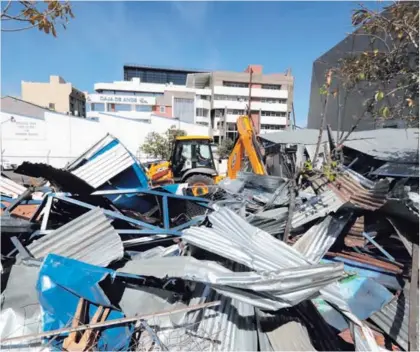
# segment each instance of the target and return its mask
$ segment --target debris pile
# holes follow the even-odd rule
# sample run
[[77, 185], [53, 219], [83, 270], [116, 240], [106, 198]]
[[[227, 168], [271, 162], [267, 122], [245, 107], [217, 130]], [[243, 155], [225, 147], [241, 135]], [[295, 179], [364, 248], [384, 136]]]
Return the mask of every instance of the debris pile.
[[[290, 351], [313, 350], [418, 350], [418, 185], [409, 177], [369, 175], [344, 162], [336, 163], [333, 176], [325, 168], [325, 160], [312, 168], [305, 167], [312, 157], [299, 142], [293, 152], [283, 153], [282, 176], [260, 176], [242, 171], [235, 180], [224, 179], [207, 198], [187, 196], [184, 185], [175, 184], [151, 188], [141, 166], [120, 142], [111, 136], [106, 136], [62, 171], [42, 164], [23, 163], [16, 172], [46, 180], [42, 184], [25, 188], [8, 181], [1, 186], [2, 200], [2, 297], [0, 326], [1, 348], [5, 350], [24, 350], [45, 348], [70, 351], [91, 350], [160, 350], [285, 350]], [[31, 215], [15, 211], [35, 201]]]

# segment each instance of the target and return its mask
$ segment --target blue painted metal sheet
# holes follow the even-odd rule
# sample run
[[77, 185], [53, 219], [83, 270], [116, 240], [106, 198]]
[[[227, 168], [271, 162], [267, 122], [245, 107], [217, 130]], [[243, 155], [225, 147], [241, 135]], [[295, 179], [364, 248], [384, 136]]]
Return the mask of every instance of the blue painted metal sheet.
[[[107, 320], [123, 318], [124, 314], [111, 305], [110, 301], [100, 286], [99, 283], [108, 277], [115, 278], [115, 272], [111, 270], [53, 254], [49, 254], [45, 259], [40, 270], [37, 285], [37, 289], [39, 296], [39, 300], [42, 307], [43, 316], [42, 323], [43, 331], [48, 331], [63, 328], [70, 325], [79, 301], [81, 297], [89, 301], [89, 317], [91, 320], [99, 305], [101, 305], [112, 308], [108, 316]], [[97, 344], [97, 349], [101, 351], [118, 350], [127, 350], [129, 345], [132, 329], [130, 326], [119, 326], [103, 329]], [[67, 334], [63, 334], [52, 342], [52, 346], [57, 350], [62, 350], [62, 343]]]
[[[379, 311], [394, 298], [393, 294], [383, 286], [371, 279], [355, 276], [344, 279], [339, 282], [340, 292], [343, 298], [350, 308], [351, 312], [361, 320], [365, 320], [375, 313]], [[319, 312], [330, 325], [341, 331], [348, 328], [348, 324], [341, 313], [340, 313], [321, 298], [317, 298], [312, 300]]]
[[388, 272], [384, 269], [375, 267], [367, 264], [354, 261], [346, 258], [335, 257], [332, 259], [322, 259], [321, 262], [322, 263], [343, 262], [345, 272], [351, 275], [357, 274], [362, 277], [370, 278], [389, 289], [396, 290], [400, 290], [402, 287], [396, 275], [392, 273]]

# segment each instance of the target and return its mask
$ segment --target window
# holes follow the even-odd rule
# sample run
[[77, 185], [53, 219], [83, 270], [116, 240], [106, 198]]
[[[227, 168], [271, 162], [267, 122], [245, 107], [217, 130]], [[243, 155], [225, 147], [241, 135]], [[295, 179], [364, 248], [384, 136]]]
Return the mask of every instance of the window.
[[281, 85], [268, 84], [264, 84], [260, 87], [263, 89], [279, 90], [281, 89]]
[[115, 91], [113, 90], [104, 90], [100, 93], [110, 95], [115, 95]]
[[159, 109], [160, 114], [161, 113], [165, 113], [165, 106], [160, 106]]
[[197, 98], [203, 100], [208, 100], [209, 101], [210, 100], [210, 96], [202, 95], [198, 95]]
[[113, 104], [114, 106], [114, 111], [118, 112], [121, 111], [131, 111], [131, 105], [127, 104]]
[[223, 86], [229, 87], [233, 87], [248, 88], [249, 86], [249, 84], [248, 83], [236, 82], [223, 81]]
[[49, 103], [49, 109], [54, 110], [55, 110], [55, 103]]
[[135, 110], [139, 112], [151, 112], [152, 110], [152, 106], [146, 105], [135, 105]]
[[246, 96], [242, 96], [224, 95], [215, 95], [214, 98], [216, 100], [220, 100], [235, 101], [246, 102], [248, 101], [248, 97]]
[[135, 97], [136, 96], [147, 97], [152, 97], [163, 96], [163, 93], [151, 92], [134, 92]]
[[273, 116], [282, 117], [286, 117], [286, 112], [282, 112], [266, 111], [261, 111], [261, 116]]
[[268, 130], [281, 130], [285, 129], [285, 126], [283, 125], [266, 124], [261, 124], [261, 129]]
[[105, 109], [104, 103], [92, 103], [90, 104], [91, 108], [91, 111], [98, 111], [102, 112], [106, 110]]
[[208, 113], [209, 111], [208, 109], [200, 108], [196, 108], [196, 116], [204, 117], [208, 117]]
[[245, 111], [243, 110], [232, 109], [228, 109], [227, 112], [227, 114], [238, 115], [244, 115], [245, 113]]
[[115, 91], [115, 94], [118, 95], [129, 96], [133, 96], [134, 94], [134, 92], [130, 91]]

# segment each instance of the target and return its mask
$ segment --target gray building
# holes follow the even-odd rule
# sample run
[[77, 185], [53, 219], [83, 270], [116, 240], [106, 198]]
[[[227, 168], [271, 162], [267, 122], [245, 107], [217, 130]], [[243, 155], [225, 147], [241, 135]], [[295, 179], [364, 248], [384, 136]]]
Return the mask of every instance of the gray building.
[[[326, 74], [329, 69], [335, 67], [339, 64], [339, 60], [355, 52], [372, 51], [377, 48], [380, 52], [384, 48], [378, 40], [372, 45], [369, 36], [363, 34], [362, 30], [358, 29], [320, 57], [313, 62], [310, 99], [307, 127], [316, 129], [320, 127], [322, 114], [324, 106], [325, 97], [320, 95], [320, 89], [326, 81]], [[342, 88], [336, 97], [330, 97], [326, 109], [326, 123], [331, 125], [333, 130], [346, 131], [350, 130], [360, 116], [364, 115], [365, 109], [365, 101], [374, 95], [375, 87], [370, 90], [366, 87], [362, 87], [358, 92], [345, 93]], [[391, 120], [386, 122], [365, 117], [358, 124], [356, 130], [368, 130], [385, 127], [395, 127], [402, 128], [406, 126], [401, 121]], [[332, 87], [341, 83], [336, 80], [332, 82]]]

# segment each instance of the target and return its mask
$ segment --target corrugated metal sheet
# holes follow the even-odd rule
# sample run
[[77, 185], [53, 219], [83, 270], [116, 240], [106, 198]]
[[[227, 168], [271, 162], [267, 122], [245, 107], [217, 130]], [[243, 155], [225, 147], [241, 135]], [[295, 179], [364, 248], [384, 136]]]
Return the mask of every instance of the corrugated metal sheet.
[[346, 246], [351, 247], [362, 247], [366, 244], [366, 239], [363, 235], [364, 229], [365, 228], [364, 223], [364, 216], [359, 216], [356, 220], [345, 237], [344, 239], [345, 241]]
[[97, 142], [91, 147], [89, 148], [81, 155], [76, 159], [67, 165], [65, 169], [71, 171], [77, 167], [80, 163], [84, 163], [85, 161], [90, 159], [93, 155], [106, 146], [115, 140], [116, 140], [112, 135], [108, 134], [106, 136]]
[[262, 188], [269, 191], [275, 191], [282, 184], [286, 182], [286, 180], [280, 177], [276, 176], [262, 175], [258, 175], [251, 172], [239, 172], [236, 178], [244, 182], [249, 187]]
[[400, 295], [385, 306], [384, 306], [382, 310], [372, 315], [370, 319], [377, 325], [401, 347], [408, 352], [408, 331], [409, 309], [409, 293], [405, 289]]
[[[342, 277], [343, 265], [328, 266], [306, 266], [289, 269], [278, 270], [265, 274], [253, 272], [233, 272], [214, 262], [197, 260], [191, 257], [152, 257], [140, 264], [136, 261], [127, 262], [125, 266], [117, 270], [125, 273], [162, 278], [167, 277], [171, 278], [175, 277], [211, 285], [218, 292], [229, 297], [262, 309], [276, 310], [282, 308], [292, 306], [309, 297], [316, 291], [315, 287], [321, 287]], [[312, 290], [307, 289], [312, 286]]]
[[[6, 287], [2, 294], [0, 321], [0, 338], [2, 339], [20, 336], [30, 334], [35, 334], [41, 332], [42, 328], [41, 319], [42, 314], [38, 299], [36, 288], [36, 283], [38, 278], [39, 268], [27, 265], [14, 265], [11, 269], [10, 275], [8, 279]], [[18, 348], [9, 348], [15, 351], [23, 349], [30, 346], [23, 344]], [[1, 350], [9, 350], [6, 346], [1, 346]], [[34, 348], [38, 343], [31, 346]]]
[[112, 226], [110, 220], [106, 218], [101, 208], [95, 208], [63, 226], [28, 245], [27, 248], [32, 255], [36, 258], [42, 258], [51, 253], [79, 260], [93, 265], [104, 266], [115, 260], [119, 259], [123, 257], [123, 246], [120, 237]]
[[0, 179], [0, 193], [3, 195], [8, 196], [14, 198], [16, 198], [25, 192], [27, 188], [21, 185], [20, 185], [12, 180], [2, 176]]
[[[299, 252], [285, 243], [276, 239], [267, 233], [258, 229], [247, 223], [230, 209], [224, 208], [209, 215], [209, 219], [212, 224], [212, 228], [199, 227], [186, 229], [183, 233], [183, 239], [187, 242], [238, 263], [245, 265], [251, 269], [258, 272], [263, 271], [273, 271], [281, 269], [293, 268], [312, 263]], [[352, 313], [348, 304], [341, 294], [339, 285], [336, 283], [330, 283], [322, 288], [318, 288], [323, 298], [335, 306], [349, 319], [362, 327], [363, 323]], [[308, 291], [313, 289], [309, 284]], [[313, 291], [314, 296], [317, 291]], [[291, 297], [295, 294], [291, 292]]]
[[247, 222], [256, 227], [272, 235], [277, 235], [283, 233], [285, 228], [286, 223], [288, 214], [288, 208], [282, 207], [284, 208], [276, 208], [265, 211], [260, 212], [256, 214], [250, 214], [247, 218]]
[[319, 218], [325, 216], [338, 210], [344, 203], [333, 191], [327, 190], [321, 194], [310, 199], [300, 207], [295, 209], [293, 216], [292, 223], [292, 228], [296, 228]]
[[[403, 162], [401, 161], [417, 163], [418, 159], [419, 130], [415, 128], [410, 128], [406, 129], [381, 129], [365, 131], [354, 131], [343, 144], [347, 147], [371, 156], [377, 159], [386, 161]], [[316, 144], [319, 136], [319, 130], [313, 129], [301, 129], [301, 130], [277, 132], [261, 135], [262, 138], [273, 143], [280, 144]], [[323, 131], [321, 142], [328, 142], [328, 137], [327, 131]], [[333, 131], [334, 136], [337, 131]]]
[[292, 247], [296, 249], [301, 253], [309, 260], [317, 264], [334, 243], [342, 232], [347, 223], [350, 221], [351, 213], [348, 213], [339, 217], [328, 216], [320, 223], [311, 227]]
[[76, 176], [82, 179], [94, 188], [97, 188], [132, 165], [135, 163], [133, 158], [121, 144], [117, 144], [117, 145], [80, 167], [72, 172]]
[[389, 181], [386, 179], [382, 179], [375, 184], [372, 189], [363, 188], [360, 183], [356, 181], [350, 176], [346, 174], [339, 174], [334, 182], [329, 182], [325, 176], [320, 176], [316, 179], [312, 179], [313, 184], [322, 189], [329, 188], [335, 192], [344, 202], [350, 202], [354, 205], [366, 210], [374, 211], [382, 207], [386, 203], [386, 199], [389, 189]]

